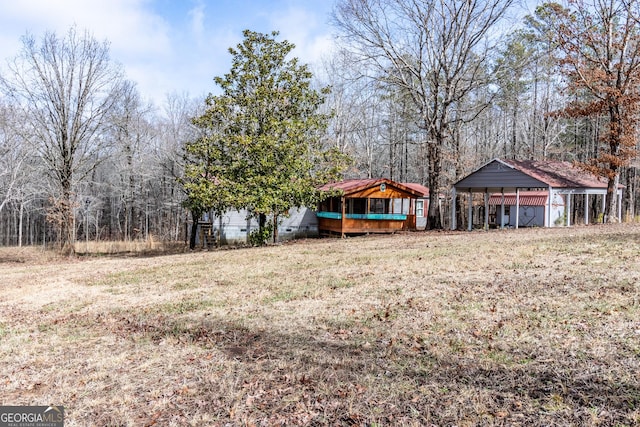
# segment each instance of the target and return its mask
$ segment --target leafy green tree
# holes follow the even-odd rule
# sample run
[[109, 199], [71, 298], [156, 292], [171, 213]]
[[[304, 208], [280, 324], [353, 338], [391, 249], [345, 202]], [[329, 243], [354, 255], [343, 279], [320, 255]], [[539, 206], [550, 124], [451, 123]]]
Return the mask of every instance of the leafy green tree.
[[286, 60], [295, 46], [287, 41], [276, 41], [277, 32], [263, 34], [245, 30], [243, 42], [229, 51], [233, 58], [231, 70], [222, 77], [216, 77], [215, 82], [221, 89], [221, 95], [210, 95], [206, 100], [206, 110], [203, 115], [194, 119], [194, 124], [202, 130], [202, 137], [187, 145], [187, 150], [196, 160], [186, 173], [189, 183], [187, 189], [191, 206], [206, 210], [213, 207], [221, 211], [231, 208], [246, 209], [259, 220], [259, 236], [265, 236], [268, 216], [273, 219], [273, 240], [277, 241], [277, 222], [279, 217], [295, 207], [315, 206], [321, 195], [317, 189], [319, 185], [339, 177], [347, 160], [337, 150], [323, 146], [321, 137], [326, 128], [329, 117], [318, 112], [329, 89], [314, 90], [311, 83], [312, 74], [306, 65], [300, 65], [297, 58]]
[[535, 57], [534, 49], [530, 40], [530, 35], [521, 31], [516, 31], [506, 37], [506, 42], [504, 48], [500, 50], [495, 66], [495, 71], [498, 96], [495, 102], [503, 112], [506, 124], [505, 129], [509, 127], [504, 146], [504, 156], [515, 159], [519, 156], [522, 144], [519, 140], [518, 127], [522, 123], [521, 116], [524, 108], [523, 104], [529, 91], [530, 82], [527, 68]]
[[194, 140], [187, 142], [185, 146], [185, 173], [181, 181], [185, 189], [187, 197], [183, 204], [192, 214], [192, 227], [190, 235], [190, 248], [194, 249], [196, 242], [196, 234], [198, 221], [205, 212], [210, 211], [220, 215], [233, 206], [230, 192], [231, 188], [225, 180], [225, 169], [228, 164], [227, 150], [225, 149], [219, 125], [214, 124], [210, 115], [206, 114], [201, 117], [192, 120], [194, 124], [201, 129], [200, 136]]

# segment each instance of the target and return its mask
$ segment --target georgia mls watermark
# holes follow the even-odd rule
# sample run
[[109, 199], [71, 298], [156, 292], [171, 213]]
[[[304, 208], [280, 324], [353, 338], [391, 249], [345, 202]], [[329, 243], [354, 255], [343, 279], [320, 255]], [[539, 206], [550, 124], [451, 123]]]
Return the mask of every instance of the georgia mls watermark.
[[0, 427], [64, 427], [64, 406], [0, 406]]

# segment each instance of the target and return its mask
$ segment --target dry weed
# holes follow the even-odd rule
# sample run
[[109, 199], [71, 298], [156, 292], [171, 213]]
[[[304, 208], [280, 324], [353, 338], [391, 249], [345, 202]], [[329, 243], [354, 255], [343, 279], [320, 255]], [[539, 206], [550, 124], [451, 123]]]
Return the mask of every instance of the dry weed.
[[3, 366], [0, 382], [0, 405], [64, 404], [69, 425], [214, 425], [459, 425], [639, 425], [640, 414], [640, 225], [626, 225], [462, 233], [415, 233], [336, 240], [313, 240], [270, 247], [146, 257], [109, 257], [74, 259], [41, 259], [42, 253], [0, 251], [0, 356]]

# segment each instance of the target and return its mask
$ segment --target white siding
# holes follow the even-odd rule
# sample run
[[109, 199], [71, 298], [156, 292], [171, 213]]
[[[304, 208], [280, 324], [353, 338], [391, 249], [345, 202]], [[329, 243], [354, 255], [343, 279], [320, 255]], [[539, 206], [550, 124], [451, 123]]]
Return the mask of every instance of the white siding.
[[[212, 222], [214, 235], [217, 236], [221, 232], [221, 240], [222, 244], [230, 245], [247, 243], [249, 234], [258, 229], [258, 222], [256, 218], [247, 219], [249, 213], [245, 210], [239, 211], [229, 211], [220, 217], [213, 215], [206, 214], [203, 219], [208, 222]], [[278, 229], [279, 240], [287, 240], [295, 238], [315, 237], [318, 236], [318, 224], [316, 215], [314, 211], [306, 208], [292, 209], [289, 216], [280, 218]], [[199, 232], [197, 238], [197, 243], [201, 245]], [[268, 222], [273, 221], [269, 217]]]

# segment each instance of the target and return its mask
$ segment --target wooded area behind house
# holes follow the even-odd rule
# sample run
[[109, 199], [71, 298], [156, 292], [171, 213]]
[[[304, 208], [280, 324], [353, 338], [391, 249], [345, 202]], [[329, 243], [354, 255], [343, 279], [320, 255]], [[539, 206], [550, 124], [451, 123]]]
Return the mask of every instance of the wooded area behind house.
[[[316, 152], [335, 152], [353, 159], [341, 178], [381, 178], [427, 185], [431, 194], [448, 194], [451, 184], [495, 157], [523, 160], [563, 160], [579, 163], [609, 180], [611, 189], [624, 184], [623, 216], [631, 221], [639, 214], [638, 109], [640, 77], [640, 1], [574, 1], [561, 5], [549, 3], [527, 11], [511, 0], [468, 1], [426, 0], [337, 0], [332, 18], [338, 51], [312, 71], [312, 83], [325, 100], [314, 113], [330, 116], [319, 139]], [[62, 241], [159, 239], [186, 240], [191, 213], [185, 208], [185, 145], [202, 138], [203, 130], [192, 119], [204, 116], [210, 105], [187, 94], [168, 93], [164, 105], [147, 103], [120, 67], [109, 58], [108, 43], [95, 40], [88, 31], [72, 28], [65, 34], [48, 34], [23, 39], [23, 50], [14, 54], [0, 80], [0, 245], [47, 245]], [[443, 227], [439, 204], [432, 203], [428, 214], [429, 228]], [[295, 57], [295, 47], [287, 58]]]

